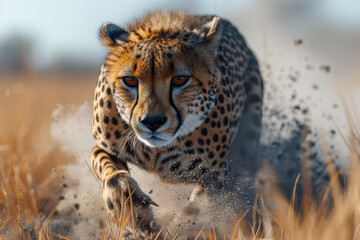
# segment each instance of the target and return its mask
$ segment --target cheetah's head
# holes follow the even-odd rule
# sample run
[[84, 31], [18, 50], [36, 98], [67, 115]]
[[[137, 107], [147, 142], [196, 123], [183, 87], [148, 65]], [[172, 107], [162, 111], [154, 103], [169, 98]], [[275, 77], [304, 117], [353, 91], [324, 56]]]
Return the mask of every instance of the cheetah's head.
[[139, 140], [151, 147], [160, 147], [170, 144], [176, 137], [187, 135], [199, 126], [208, 116], [215, 102], [215, 97], [219, 84], [220, 74], [216, 66], [216, 51], [221, 33], [220, 21], [217, 16], [200, 22], [195, 28], [190, 22], [187, 30], [176, 26], [180, 21], [191, 21], [191, 16], [169, 14], [168, 19], [157, 19], [163, 23], [142, 21], [129, 26], [126, 31], [116, 25], [109, 23], [102, 25], [100, 32], [100, 37], [109, 50], [109, 54], [106, 63], [107, 77], [113, 91], [113, 96], [120, 116], [129, 124]]

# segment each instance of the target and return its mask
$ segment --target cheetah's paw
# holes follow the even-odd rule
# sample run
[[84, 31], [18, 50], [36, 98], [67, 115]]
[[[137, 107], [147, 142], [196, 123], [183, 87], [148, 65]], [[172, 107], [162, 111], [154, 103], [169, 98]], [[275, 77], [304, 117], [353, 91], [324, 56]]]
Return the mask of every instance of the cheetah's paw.
[[159, 228], [154, 221], [152, 211], [149, 205], [159, 206], [154, 201], [141, 190], [134, 179], [129, 176], [127, 171], [123, 171], [119, 170], [106, 177], [103, 186], [103, 199], [109, 215], [111, 219], [118, 223], [129, 223], [130, 226], [144, 233], [150, 237], [156, 235], [160, 229]]

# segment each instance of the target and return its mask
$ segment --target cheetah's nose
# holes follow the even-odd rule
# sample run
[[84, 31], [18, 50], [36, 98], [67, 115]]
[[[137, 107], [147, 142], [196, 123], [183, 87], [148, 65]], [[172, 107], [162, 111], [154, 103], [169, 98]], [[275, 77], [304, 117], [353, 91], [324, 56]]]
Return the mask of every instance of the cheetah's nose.
[[140, 122], [147, 126], [152, 132], [154, 132], [161, 126], [166, 122], [167, 118], [163, 116], [159, 115], [152, 115], [154, 116], [148, 115], [142, 120], [140, 120]]

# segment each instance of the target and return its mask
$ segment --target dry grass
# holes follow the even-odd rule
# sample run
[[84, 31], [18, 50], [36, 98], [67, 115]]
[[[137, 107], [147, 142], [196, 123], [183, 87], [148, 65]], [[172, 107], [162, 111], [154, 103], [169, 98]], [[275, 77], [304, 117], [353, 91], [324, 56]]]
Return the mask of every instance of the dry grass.
[[[89, 84], [84, 81], [89, 76], [74, 77], [66, 77], [69, 81], [63, 82], [64, 76], [52, 75], [39, 76], [29, 73], [17, 75], [2, 75], [0, 85], [0, 108], [4, 114], [0, 121], [1, 130], [0, 143], [0, 238], [15, 239], [22, 237], [29, 237], [41, 239], [50, 239], [57, 233], [52, 233], [48, 223], [55, 212], [61, 190], [62, 166], [73, 160], [49, 142], [49, 131], [51, 120], [51, 114], [58, 103], [66, 104], [71, 103], [79, 104], [85, 100], [92, 100], [91, 92], [97, 75], [91, 76]], [[85, 87], [86, 91], [79, 91]]]
[[[67, 239], [67, 236], [61, 236], [50, 228], [50, 223], [57, 206], [62, 189], [59, 183], [62, 177], [62, 167], [73, 160], [50, 143], [48, 137], [51, 114], [57, 103], [68, 103], [81, 104], [84, 100], [91, 101], [93, 88], [96, 80], [96, 73], [88, 76], [66, 77], [67, 81], [62, 81], [63, 76], [33, 76], [24, 75], [16, 76], [16, 80], [11, 76], [5, 76], [0, 84], [0, 107], [6, 114], [0, 120], [1, 131], [0, 140], [0, 239], [17, 239], [21, 238], [50, 239]], [[260, 229], [258, 224], [245, 222], [243, 216], [240, 217], [231, 234], [231, 239], [360, 239], [360, 186], [360, 165], [360, 121], [349, 113], [354, 112], [352, 108], [347, 110], [349, 124], [352, 130], [350, 136], [342, 136], [348, 147], [351, 160], [351, 168], [342, 170], [348, 172], [348, 178], [346, 188], [342, 189], [338, 177], [339, 173], [335, 167], [331, 151], [322, 139], [322, 144], [330, 176], [330, 182], [320, 202], [316, 205], [311, 199], [311, 185], [307, 184], [303, 192], [307, 193], [302, 200], [302, 207], [299, 212], [295, 210], [295, 189], [293, 197], [289, 202], [277, 188], [276, 178], [268, 167], [264, 167], [259, 184], [262, 194], [259, 199], [264, 206], [258, 206], [264, 214]], [[132, 219], [119, 221], [120, 228], [114, 231], [107, 223], [98, 233], [98, 239], [122, 238], [126, 222]], [[223, 239], [217, 236], [214, 229], [204, 229], [193, 237], [197, 239]], [[167, 233], [169, 239], [182, 239], [178, 235], [169, 233], [164, 227], [163, 233]], [[302, 177], [305, 184], [310, 175], [304, 174]], [[307, 166], [309, 160], [304, 156], [303, 166]], [[79, 77], [90, 81], [79, 81]], [[271, 210], [263, 207], [272, 206]], [[54, 79], [47, 82], [43, 79]]]
[[[261, 208], [263, 212], [263, 226], [265, 231], [261, 232], [254, 230], [247, 239], [289, 239], [294, 240], [299, 239], [335, 239], [360, 239], [360, 177], [359, 173], [360, 169], [360, 119], [356, 116], [349, 114], [355, 111], [354, 106], [351, 110], [346, 107], [353, 104], [344, 104], [349, 124], [351, 130], [348, 137], [344, 136], [338, 128], [338, 130], [346, 144], [349, 152], [351, 163], [349, 169], [342, 169], [338, 171], [335, 165], [333, 154], [323, 138], [320, 138], [330, 180], [328, 186], [324, 187], [324, 192], [319, 194], [321, 197], [318, 202], [313, 201], [312, 190], [309, 171], [302, 169], [303, 174], [298, 176], [297, 181], [302, 177], [303, 187], [303, 195], [301, 201], [301, 207], [299, 211], [295, 205], [296, 195], [296, 189], [293, 190], [293, 194], [290, 202], [282, 195], [276, 182], [276, 177], [273, 173], [268, 165], [264, 164], [260, 174], [258, 185], [261, 193], [261, 199], [264, 203]], [[302, 158], [302, 166], [309, 164], [310, 159], [305, 154]], [[340, 179], [340, 174], [347, 176], [345, 187], [343, 189]], [[304, 140], [302, 148], [306, 150], [307, 143]], [[265, 209], [268, 205], [272, 206], [271, 210]], [[303, 133], [307, 135], [307, 130], [305, 126]]]

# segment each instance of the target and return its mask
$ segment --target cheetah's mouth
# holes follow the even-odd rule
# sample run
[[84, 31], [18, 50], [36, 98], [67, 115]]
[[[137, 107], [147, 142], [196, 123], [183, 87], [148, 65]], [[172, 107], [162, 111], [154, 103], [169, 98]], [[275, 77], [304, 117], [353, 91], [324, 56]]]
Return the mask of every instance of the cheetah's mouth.
[[146, 140], [156, 141], [161, 140], [161, 141], [165, 141], [166, 140], [161, 138], [154, 136], [151, 137]]
[[166, 135], [168, 134], [158, 133], [144, 133], [146, 134], [141, 134], [136, 137], [140, 138], [138, 139], [143, 142], [147, 145], [151, 147], [161, 147], [169, 144], [172, 140], [172, 138], [168, 136]]

